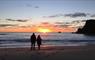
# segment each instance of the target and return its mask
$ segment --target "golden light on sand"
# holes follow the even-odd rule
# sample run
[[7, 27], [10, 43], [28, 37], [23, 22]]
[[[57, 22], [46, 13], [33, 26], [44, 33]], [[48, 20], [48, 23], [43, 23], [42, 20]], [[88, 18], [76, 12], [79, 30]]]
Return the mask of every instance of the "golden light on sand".
[[38, 28], [38, 32], [43, 32], [44, 33], [49, 32], [53, 32], [49, 29], [45, 28]]

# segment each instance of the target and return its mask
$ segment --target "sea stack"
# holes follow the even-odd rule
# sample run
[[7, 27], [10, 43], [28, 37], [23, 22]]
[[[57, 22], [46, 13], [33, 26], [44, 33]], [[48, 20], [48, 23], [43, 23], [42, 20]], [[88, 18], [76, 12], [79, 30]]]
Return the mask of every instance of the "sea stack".
[[89, 19], [91, 20], [87, 20], [86, 23], [83, 28], [79, 28], [76, 33], [80, 33], [87, 34], [94, 34], [95, 36], [95, 19]]

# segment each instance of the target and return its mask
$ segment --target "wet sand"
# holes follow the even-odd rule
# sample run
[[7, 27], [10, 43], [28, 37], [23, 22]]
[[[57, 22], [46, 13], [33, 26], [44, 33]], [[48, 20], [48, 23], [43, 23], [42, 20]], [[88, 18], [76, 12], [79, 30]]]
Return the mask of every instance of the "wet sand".
[[95, 60], [95, 45], [91, 45], [89, 46], [64, 46], [66, 47], [62, 46], [55, 46], [49, 47], [51, 46], [47, 47], [41, 47], [41, 50], [37, 50], [37, 47], [36, 50], [32, 50], [31, 52], [30, 48], [0, 48], [0, 60]]

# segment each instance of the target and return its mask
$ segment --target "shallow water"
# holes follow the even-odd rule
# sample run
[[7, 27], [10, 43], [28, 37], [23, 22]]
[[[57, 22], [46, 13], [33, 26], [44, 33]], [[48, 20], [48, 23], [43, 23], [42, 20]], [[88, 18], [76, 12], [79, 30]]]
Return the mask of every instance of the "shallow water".
[[[43, 40], [42, 41], [42, 46], [82, 46], [90, 44], [95, 44], [95, 36], [87, 36], [83, 34], [76, 34], [72, 33], [74, 34], [70, 33], [36, 33], [35, 32], [36, 36], [40, 34]], [[0, 33], [0, 48], [5, 48], [20, 47], [30, 47], [30, 37], [32, 33]]]

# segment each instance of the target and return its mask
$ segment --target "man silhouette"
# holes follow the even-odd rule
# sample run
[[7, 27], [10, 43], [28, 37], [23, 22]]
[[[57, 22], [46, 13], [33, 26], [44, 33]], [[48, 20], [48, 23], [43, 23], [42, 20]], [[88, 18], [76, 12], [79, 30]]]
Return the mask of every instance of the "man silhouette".
[[35, 50], [35, 49], [36, 37], [35, 33], [34, 33], [32, 34], [30, 40], [31, 38], [31, 51], [32, 49]]
[[40, 35], [38, 35], [37, 40], [38, 50], [40, 50], [40, 46], [42, 42], [42, 37], [41, 39]]

